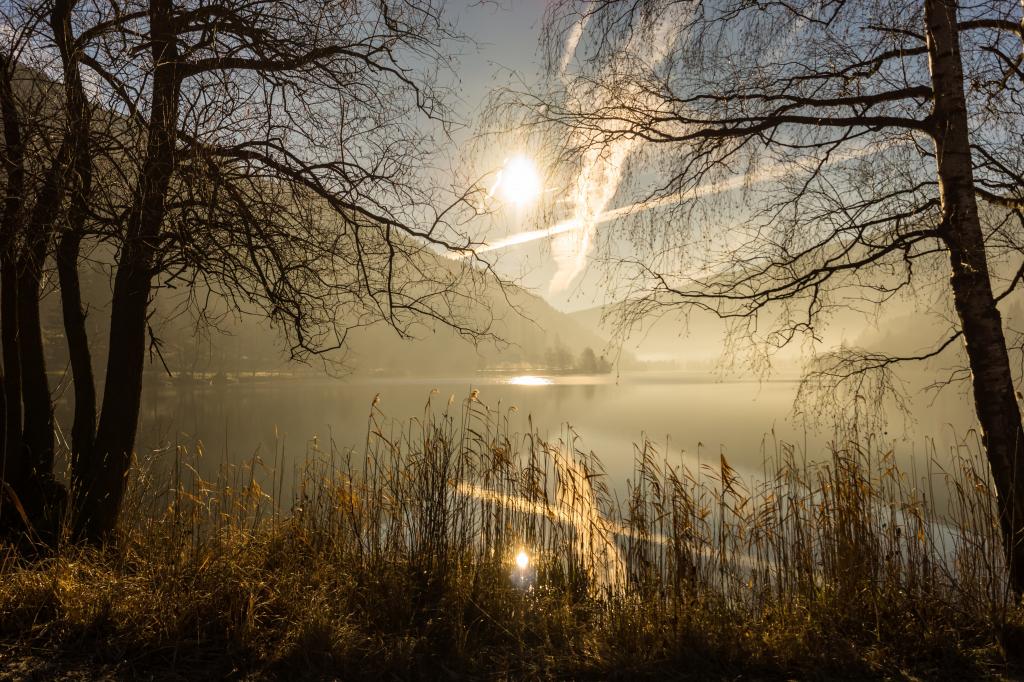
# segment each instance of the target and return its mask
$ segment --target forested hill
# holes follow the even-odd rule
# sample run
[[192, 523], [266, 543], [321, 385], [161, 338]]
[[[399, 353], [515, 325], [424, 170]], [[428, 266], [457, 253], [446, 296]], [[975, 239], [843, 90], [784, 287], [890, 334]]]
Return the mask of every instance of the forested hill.
[[[417, 375], [432, 375], [486, 370], [527, 370], [597, 372], [610, 370], [606, 339], [529, 292], [512, 285], [503, 292], [495, 285], [485, 288], [485, 300], [472, 313], [492, 319], [493, 338], [473, 343], [441, 324], [420, 324], [411, 329], [412, 338], [404, 338], [384, 324], [353, 328], [348, 334], [346, 351], [329, 355], [327, 359], [341, 362], [334, 367], [342, 372]], [[150, 344], [147, 369], [152, 373], [197, 374], [320, 371], [323, 367], [289, 362], [286, 343], [281, 331], [257, 316], [225, 314], [225, 306], [214, 298], [205, 304], [209, 319], [197, 320], [195, 303], [183, 305], [188, 293], [181, 289], [159, 289], [150, 326], [156, 341]], [[99, 265], [83, 277], [83, 288], [91, 313], [88, 317], [89, 331], [95, 342], [93, 360], [98, 370], [106, 360], [110, 276], [106, 267]], [[62, 372], [67, 363], [58, 292], [51, 292], [42, 302], [49, 363], [52, 372]]]
[[[624, 339], [618, 331], [622, 303], [575, 311], [570, 314], [573, 321], [595, 333], [606, 336], [618, 344], [638, 362], [672, 364], [681, 369], [706, 369], [728, 360], [725, 323], [710, 313], [698, 312], [687, 316], [680, 310], [670, 311], [657, 318], [652, 316], [639, 320]], [[869, 311], [838, 307], [816, 330], [819, 341], [814, 346], [815, 352], [825, 352], [843, 346], [861, 348], [869, 351], [901, 356], [914, 356], [930, 350], [951, 335], [950, 314], [943, 315], [943, 310], [896, 299], [877, 315]], [[1024, 328], [1024, 295], [1011, 294], [1001, 307], [1005, 333], [1009, 342], [1017, 348]], [[779, 369], [797, 369], [806, 358], [807, 348], [796, 342], [777, 354], [775, 359]], [[953, 362], [963, 363], [961, 342], [950, 345], [932, 364], [938, 367]]]

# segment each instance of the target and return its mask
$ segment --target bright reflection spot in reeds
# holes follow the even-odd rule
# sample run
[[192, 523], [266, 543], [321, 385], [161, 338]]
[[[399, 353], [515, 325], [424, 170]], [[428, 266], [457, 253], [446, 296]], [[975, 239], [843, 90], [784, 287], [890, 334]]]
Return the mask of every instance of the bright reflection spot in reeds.
[[[546, 500], [530, 500], [517, 495], [511, 495], [466, 482], [457, 484], [457, 490], [467, 496], [500, 504], [509, 512], [531, 514], [558, 524], [573, 532], [575, 549], [580, 557], [585, 557], [596, 583], [603, 587], [622, 588], [625, 580], [625, 560], [615, 542], [616, 535], [627, 536], [636, 531], [605, 518], [598, 509], [589, 480], [576, 464], [567, 459], [557, 458], [554, 465], [568, 478], [575, 481], [572, 492], [564, 490], [565, 486], [559, 486], [560, 491], [553, 503]], [[537, 576], [537, 561], [522, 549], [513, 559], [512, 582], [518, 587], [528, 589], [535, 583]], [[520, 554], [526, 559], [526, 568], [519, 567]]]
[[531, 565], [530, 555], [524, 549], [520, 549], [513, 559], [514, 563], [514, 567], [510, 576], [514, 586], [524, 590], [528, 590], [532, 588], [536, 582], [537, 574], [536, 566]]
[[522, 375], [513, 377], [508, 380], [508, 383], [512, 385], [529, 386], [541, 386], [550, 385], [554, 382], [550, 379], [545, 377], [530, 375]]

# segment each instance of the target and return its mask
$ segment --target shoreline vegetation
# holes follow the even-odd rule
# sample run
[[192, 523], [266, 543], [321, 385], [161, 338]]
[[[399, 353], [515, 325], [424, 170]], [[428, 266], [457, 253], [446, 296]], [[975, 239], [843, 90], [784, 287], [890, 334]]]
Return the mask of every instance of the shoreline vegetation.
[[422, 418], [394, 423], [372, 405], [364, 449], [342, 452], [333, 442], [311, 441], [301, 461], [287, 462], [282, 451], [253, 456], [245, 465], [223, 465], [212, 479], [199, 476], [202, 453], [181, 447], [134, 462], [116, 542], [99, 551], [65, 543], [33, 559], [0, 547], [0, 679], [169, 679], [620, 678], [998, 678], [1019, 675], [1024, 616], [1009, 592], [993, 489], [979, 444], [918, 470], [904, 471], [882, 441], [851, 431], [821, 461], [811, 462], [781, 441], [765, 451], [763, 477], [742, 478], [724, 458], [688, 467], [648, 442], [636, 445], [633, 477], [621, 490], [604, 476], [600, 460], [566, 427], [554, 442], [513, 430], [509, 411], [490, 410], [472, 395], [464, 401], [426, 407]]

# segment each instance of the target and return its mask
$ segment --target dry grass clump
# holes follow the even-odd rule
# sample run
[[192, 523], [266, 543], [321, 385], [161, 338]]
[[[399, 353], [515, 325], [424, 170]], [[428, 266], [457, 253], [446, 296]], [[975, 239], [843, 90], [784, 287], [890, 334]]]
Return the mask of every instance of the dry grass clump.
[[[118, 544], [99, 550], [63, 545], [45, 559], [28, 562], [7, 551], [0, 566], [0, 675], [20, 676], [321, 678], [552, 677], [948, 677], [1010, 675], [1020, 616], [1008, 593], [990, 482], [976, 454], [959, 453], [943, 471], [932, 462], [923, 473], [901, 471], [893, 454], [871, 439], [852, 440], [820, 464], [807, 463], [781, 443], [766, 455], [762, 476], [744, 478], [727, 463], [671, 462], [647, 441], [636, 449], [635, 476], [615, 495], [595, 458], [570, 429], [556, 442], [514, 432], [509, 412], [492, 411], [470, 398], [457, 414], [427, 408], [423, 419], [388, 426], [374, 407], [365, 448], [355, 454], [314, 441], [290, 477], [278, 451], [269, 467], [255, 457], [245, 466], [222, 465], [213, 473], [201, 453], [177, 450], [169, 468], [156, 459], [136, 467]], [[525, 569], [514, 563], [520, 549], [530, 556]]]

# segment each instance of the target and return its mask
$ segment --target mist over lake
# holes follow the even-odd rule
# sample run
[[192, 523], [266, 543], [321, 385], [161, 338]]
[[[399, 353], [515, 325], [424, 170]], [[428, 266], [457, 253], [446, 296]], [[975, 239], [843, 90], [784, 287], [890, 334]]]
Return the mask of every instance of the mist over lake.
[[[835, 432], [793, 413], [797, 384], [795, 377], [761, 381], [730, 379], [708, 372], [662, 370], [588, 375], [482, 373], [448, 377], [352, 377], [344, 378], [268, 377], [215, 384], [208, 379], [181, 384], [158, 380], [145, 386], [138, 439], [140, 454], [181, 444], [193, 452], [200, 442], [205, 453], [200, 468], [211, 477], [224, 461], [243, 465], [257, 452], [268, 469], [277, 461], [289, 477], [312, 449], [314, 438], [325, 452], [332, 438], [338, 450], [360, 452], [365, 444], [373, 400], [379, 396], [375, 420], [385, 433], [424, 415], [428, 402], [434, 415], [447, 411], [459, 418], [475, 388], [479, 403], [507, 417], [512, 431], [527, 435], [531, 427], [546, 440], [568, 439], [568, 424], [579, 438], [575, 447], [594, 452], [605, 466], [611, 488], [622, 491], [634, 468], [635, 445], [647, 437], [671, 463], [697, 469], [698, 461], [717, 466], [720, 453], [737, 470], [750, 477], [763, 477], [763, 454], [776, 451], [775, 441], [791, 443], [812, 461], [827, 460]], [[954, 386], [937, 395], [921, 392], [912, 403], [909, 418], [896, 414], [881, 437], [890, 441], [902, 464], [916, 457], [923, 470], [925, 455], [945, 463], [950, 449], [967, 436], [973, 422], [968, 400]], [[58, 416], [67, 414], [65, 405], [58, 404]]]

